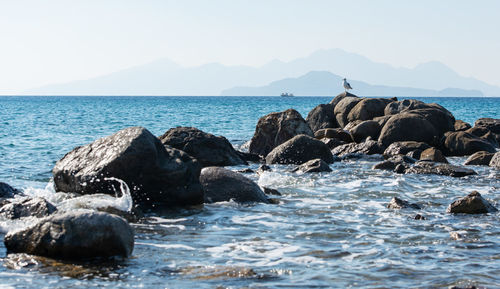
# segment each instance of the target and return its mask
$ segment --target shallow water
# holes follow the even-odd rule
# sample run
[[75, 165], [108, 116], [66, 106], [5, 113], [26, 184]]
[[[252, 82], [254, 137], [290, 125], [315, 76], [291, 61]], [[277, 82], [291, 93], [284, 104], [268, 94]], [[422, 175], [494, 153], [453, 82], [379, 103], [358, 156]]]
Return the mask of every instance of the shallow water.
[[[500, 213], [475, 216], [450, 215], [445, 213], [448, 204], [475, 189], [496, 206], [500, 207], [500, 171], [486, 167], [472, 167], [480, 174], [458, 179], [444, 176], [402, 175], [370, 169], [379, 159], [373, 158], [333, 163], [331, 173], [301, 174], [291, 173], [289, 166], [272, 166], [273, 171], [262, 174], [245, 174], [261, 185], [277, 189], [282, 193], [279, 205], [266, 204], [244, 205], [229, 202], [206, 205], [202, 209], [173, 212], [160, 216], [152, 216], [133, 226], [136, 232], [134, 253], [130, 259], [98, 264], [69, 264], [48, 259], [22, 255], [6, 255], [4, 245], [0, 245], [0, 285], [16, 287], [78, 287], [213, 288], [219, 286], [233, 288], [345, 287], [364, 288], [440, 288], [452, 285], [479, 285], [491, 288], [500, 288]], [[75, 146], [84, 144], [128, 126], [142, 125], [157, 135], [176, 125], [195, 126], [205, 131], [226, 136], [236, 147], [251, 138], [259, 116], [294, 107], [305, 117], [310, 109], [319, 104], [328, 102], [330, 98], [258, 98], [188, 97], [0, 97], [2, 117], [0, 124], [0, 180], [22, 189], [31, 195], [46, 197], [60, 208], [74, 208], [83, 203], [54, 192], [50, 185], [51, 170], [56, 161]], [[437, 102], [453, 112], [456, 117], [472, 123], [479, 117], [500, 117], [500, 98], [425, 98], [425, 102]], [[389, 210], [385, 206], [393, 196], [421, 204], [422, 210]], [[126, 208], [127, 202], [123, 195], [120, 200], [105, 196], [93, 200], [97, 205], [111, 202]], [[33, 221], [14, 222], [0, 221], [0, 228], [3, 232]], [[465, 158], [450, 158], [452, 163], [461, 164]], [[426, 220], [414, 220], [416, 213], [426, 216]]]

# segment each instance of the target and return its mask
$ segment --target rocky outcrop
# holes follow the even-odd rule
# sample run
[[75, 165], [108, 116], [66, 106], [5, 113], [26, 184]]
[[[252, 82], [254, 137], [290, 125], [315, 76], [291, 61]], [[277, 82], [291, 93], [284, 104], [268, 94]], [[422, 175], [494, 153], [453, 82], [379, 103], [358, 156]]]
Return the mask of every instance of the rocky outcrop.
[[249, 146], [249, 152], [265, 156], [276, 147], [281, 144], [297, 135], [302, 134], [310, 136], [315, 136], [307, 123], [297, 111], [293, 109], [290, 109], [283, 112], [278, 112], [272, 113], [260, 118], [257, 124], [256, 129]]
[[468, 157], [469, 158], [465, 161], [464, 165], [481, 165], [488, 166], [491, 160], [494, 155], [494, 153], [490, 153], [485, 151], [480, 151], [475, 153]]
[[322, 129], [315, 132], [315, 138], [320, 139], [326, 138], [333, 139], [337, 139], [347, 143], [354, 142], [350, 133], [342, 129], [338, 128], [329, 128], [327, 129]]
[[40, 198], [35, 198], [31, 199], [26, 199], [21, 201], [17, 201], [7, 204], [0, 208], [0, 216], [10, 219], [18, 219], [24, 217], [36, 217], [38, 218], [45, 217], [52, 214], [57, 211], [56, 207], [44, 199]]
[[399, 173], [404, 173], [404, 171], [410, 167], [410, 166], [416, 162], [416, 160], [410, 157], [401, 155], [395, 155], [384, 161], [378, 163], [373, 166], [372, 169], [384, 170], [388, 170], [393, 171]]
[[493, 133], [498, 134], [500, 134], [500, 119], [486, 118], [480, 118], [474, 123], [474, 127], [484, 127], [486, 128]]
[[299, 165], [311, 160], [319, 158], [328, 163], [332, 163], [334, 160], [329, 148], [326, 144], [318, 140], [305, 135], [298, 135], [277, 147], [266, 156], [266, 164], [297, 164]]
[[429, 121], [424, 117], [420, 115], [411, 113], [403, 113], [394, 115], [390, 118], [382, 129], [378, 141], [387, 146], [395, 142], [406, 141], [411, 141], [424, 142], [428, 144], [433, 144], [437, 142], [439, 133]]
[[306, 116], [306, 121], [309, 126], [312, 130], [314, 132], [321, 129], [330, 128], [334, 128], [338, 127], [338, 125], [334, 113], [334, 105], [328, 104], [320, 104], [310, 111], [307, 117]]
[[337, 122], [341, 128], [345, 127], [349, 121], [347, 119], [349, 113], [353, 107], [361, 101], [361, 99], [357, 97], [345, 97], [339, 102], [337, 104], [334, 109], [334, 112]]
[[351, 93], [347, 92], [342, 92], [333, 99], [331, 100], [329, 104], [333, 105], [334, 107], [342, 100], [347, 97], [359, 97]]
[[455, 120], [452, 114], [448, 111], [442, 107], [434, 104], [429, 104], [427, 108], [422, 108], [410, 111], [413, 114], [419, 115], [432, 124], [436, 130], [440, 138], [445, 132], [454, 131], [454, 124]]
[[[401, 141], [399, 142], [395, 142], [388, 146], [386, 150], [384, 152], [384, 157], [388, 158], [392, 156], [399, 155], [406, 155], [411, 152], [418, 150], [421, 152], [431, 147], [427, 144], [423, 142], [407, 141]], [[420, 157], [420, 153], [418, 157], [419, 159]]]
[[497, 139], [500, 139], [500, 135], [491, 132], [488, 128], [480, 126], [476, 126], [474, 127], [466, 130], [465, 132], [469, 133], [482, 139], [488, 142], [494, 147], [499, 147], [499, 143]]
[[304, 163], [292, 171], [297, 172], [306, 173], [325, 172], [330, 172], [332, 171], [328, 164], [324, 161], [321, 159], [314, 159]]
[[0, 182], [0, 198], [11, 198], [15, 196], [15, 195], [19, 195], [23, 193], [22, 192], [12, 187], [6, 183]]
[[481, 151], [486, 151], [491, 153], [495, 153], [495, 148], [488, 142], [478, 137], [466, 132], [460, 131], [458, 132], [453, 132], [447, 133], [444, 142], [443, 146], [445, 150], [445, 154], [452, 156], [459, 156], [470, 155], [476, 152]]
[[198, 160], [202, 167], [213, 166], [230, 166], [247, 164], [245, 160], [243, 160], [227, 139], [222, 136], [216, 136], [202, 131], [193, 127], [178, 127], [167, 130], [160, 138], [160, 139], [163, 144], [183, 151], [187, 153]]
[[355, 142], [359, 143], [364, 141], [369, 137], [372, 139], [378, 139], [378, 137], [380, 133], [381, 128], [378, 122], [377, 122], [373, 120], [368, 120], [360, 123], [353, 128], [349, 130]]
[[499, 211], [495, 207], [482, 197], [480, 193], [476, 191], [474, 191], [467, 196], [462, 198], [455, 201], [448, 206], [447, 211], [449, 213], [454, 213], [475, 214], [481, 214], [494, 212]]
[[392, 102], [392, 100], [383, 98], [364, 98], [355, 105], [349, 112], [347, 118], [348, 122], [356, 120], [371, 120], [376, 117], [384, 116], [384, 110], [387, 105]]
[[404, 111], [407, 111], [426, 107], [426, 105], [424, 102], [412, 99], [406, 99], [408, 100], [396, 101], [392, 102], [387, 105], [384, 110], [384, 114], [387, 115], [392, 115], [400, 113]]
[[473, 170], [458, 166], [447, 164], [437, 164], [432, 162], [424, 161], [419, 161], [413, 166], [409, 168], [404, 171], [405, 174], [431, 174], [448, 176], [455, 177], [463, 177], [478, 174]]
[[471, 125], [468, 123], [461, 120], [455, 120], [454, 127], [455, 131], [463, 131], [467, 130], [471, 128]]
[[130, 127], [122, 130], [110, 136], [99, 139], [90, 144], [76, 148], [57, 162], [53, 170], [55, 189], [62, 192], [73, 192], [83, 194], [90, 194], [103, 193], [115, 195], [115, 184], [107, 177], [114, 177], [122, 180], [128, 184], [135, 205], [146, 209], [196, 205], [203, 204], [203, 191], [199, 181], [200, 167], [199, 163], [185, 152], [172, 148], [165, 147], [162, 142], [143, 127]]
[[256, 183], [240, 174], [224, 168], [216, 167], [208, 167], [201, 170], [200, 181], [203, 187], [205, 194], [205, 203], [213, 203], [233, 200], [239, 203], [258, 202], [267, 203], [269, 202], [265, 194]]
[[496, 152], [498, 153], [495, 153], [490, 161], [489, 166], [499, 169], [500, 169], [500, 152]]
[[403, 209], [407, 208], [416, 209], [421, 209], [421, 208], [418, 204], [410, 203], [409, 202], [396, 197], [393, 197], [390, 202], [387, 206], [387, 208], [392, 209]]
[[128, 257], [132, 252], [134, 244], [134, 234], [132, 229], [128, 223], [122, 218], [114, 215], [99, 212], [78, 211], [62, 214], [57, 214], [41, 219], [33, 225], [23, 230], [7, 234], [4, 240], [8, 253], [24, 253], [49, 257], [59, 259], [84, 259], [98, 257], [106, 257], [119, 256]]
[[355, 143], [351, 143], [335, 147], [332, 151], [333, 154], [338, 156], [343, 157], [349, 154], [367, 154], [365, 155], [381, 154], [384, 152], [385, 148], [383, 145], [376, 141], [372, 140], [368, 140], [360, 144]]
[[448, 163], [447, 159], [445, 157], [440, 150], [439, 150], [435, 148], [429, 148], [425, 150], [420, 154], [420, 160], [430, 161], [442, 163]]

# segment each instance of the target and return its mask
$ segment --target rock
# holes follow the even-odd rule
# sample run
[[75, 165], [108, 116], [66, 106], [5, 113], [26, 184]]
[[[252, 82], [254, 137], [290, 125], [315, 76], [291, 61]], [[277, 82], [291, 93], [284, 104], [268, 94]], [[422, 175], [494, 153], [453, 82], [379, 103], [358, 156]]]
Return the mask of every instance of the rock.
[[306, 122], [298, 112], [292, 108], [283, 112], [278, 112], [272, 113], [260, 118], [257, 124], [254, 135], [251, 140], [248, 152], [265, 156], [276, 147], [297, 135], [304, 134], [312, 137], [314, 134]]
[[225, 137], [212, 135], [193, 127], [177, 127], [170, 129], [161, 136], [160, 139], [163, 144], [183, 151], [187, 153], [198, 160], [202, 167], [213, 166], [230, 166], [248, 164], [245, 160], [244, 161]]
[[382, 129], [378, 141], [387, 146], [395, 142], [406, 141], [411, 141], [424, 142], [430, 144], [437, 142], [438, 132], [431, 123], [421, 116], [413, 113], [403, 113], [392, 116]]
[[[427, 144], [423, 142], [409, 141], [401, 141], [399, 142], [395, 142], [388, 146], [386, 150], [384, 152], [384, 157], [388, 158], [392, 156], [399, 155], [405, 155], [411, 152], [418, 150], [421, 152], [431, 147]], [[419, 154], [416, 159], [420, 159], [420, 155]]]
[[338, 125], [334, 113], [334, 105], [328, 104], [320, 104], [310, 111], [307, 117], [306, 116], [306, 121], [314, 133], [315, 132], [320, 129], [329, 128], [334, 128], [338, 127]]
[[362, 120], [371, 120], [375, 117], [384, 116], [384, 110], [387, 105], [392, 102], [390, 99], [380, 98], [365, 98], [358, 102], [350, 111], [347, 117], [347, 121]]
[[452, 114], [441, 106], [435, 107], [428, 105], [431, 107], [416, 109], [411, 111], [411, 114], [416, 114], [421, 116], [433, 125], [433, 126], [437, 131], [440, 137], [446, 132], [450, 131], [454, 131], [454, 127], [455, 119]]
[[53, 172], [55, 187], [56, 191], [89, 194], [103, 193], [115, 195], [115, 189], [111, 180], [106, 180], [107, 177], [114, 177], [122, 180], [128, 184], [135, 205], [145, 209], [154, 208], [199, 205], [203, 203], [203, 191], [199, 181], [200, 167], [199, 163], [185, 152], [172, 148], [165, 147], [162, 142], [143, 127], [130, 127], [122, 130], [110, 136], [99, 139], [88, 145], [75, 148], [56, 163]]
[[368, 120], [362, 122], [354, 127], [354, 128], [350, 130], [351, 135], [355, 142], [359, 143], [365, 141], [369, 136], [373, 139], [378, 139], [378, 138], [381, 128], [378, 123], [378, 122], [372, 120]]
[[121, 217], [131, 223], [137, 223], [140, 219], [144, 217], [143, 213], [140, 209], [136, 208], [132, 208], [131, 212], [121, 210], [117, 208], [110, 206], [106, 206], [108, 207], [101, 207], [96, 209], [100, 212], [102, 212], [107, 213]]
[[490, 161], [489, 166], [494, 167], [498, 169], [500, 169], [500, 152], [496, 152], [498, 153], [495, 153]]
[[416, 220], [425, 220], [427, 219], [423, 216], [419, 214], [416, 214], [414, 218]]
[[459, 156], [470, 155], [476, 152], [481, 151], [486, 151], [491, 153], [495, 153], [495, 148], [488, 142], [467, 132], [460, 131], [458, 132], [453, 132], [447, 133], [443, 146], [447, 155], [454, 156]]
[[353, 141], [352, 137], [350, 133], [342, 129], [338, 128], [330, 128], [326, 129], [322, 129], [315, 132], [315, 138], [320, 139], [327, 138], [334, 139], [338, 139], [344, 142], [348, 143], [353, 142]]
[[473, 191], [467, 196], [457, 200], [450, 204], [447, 209], [447, 213], [455, 213], [476, 214], [481, 214], [494, 212], [498, 211], [497, 209], [481, 196], [479, 192]]
[[379, 124], [380, 128], [382, 128], [392, 116], [393, 115], [383, 115], [385, 116], [376, 117], [372, 119], [377, 122]]
[[420, 108], [425, 107], [425, 103], [424, 102], [412, 99], [409, 99], [405, 100], [392, 102], [388, 104], [387, 105], [384, 110], [384, 114], [387, 115], [392, 115], [400, 113], [404, 111], [407, 111]]
[[354, 127], [363, 122], [362, 120], [355, 120], [353, 121], [352, 121], [348, 123], [347, 122], [347, 126], [346, 124], [344, 128], [345, 131], [349, 131], [350, 132]]
[[314, 159], [319, 158], [328, 163], [333, 163], [334, 159], [327, 145], [320, 141], [305, 135], [298, 135], [277, 147], [266, 156], [266, 164], [295, 164], [299, 165]]
[[335, 138], [323, 138], [319, 140], [323, 142], [329, 147], [330, 151], [331, 150], [336, 147], [341, 145], [345, 144], [345, 142]]
[[19, 195], [23, 193], [22, 192], [12, 187], [6, 183], [0, 182], [0, 198], [11, 198], [15, 196], [15, 195]]
[[272, 171], [270, 167], [267, 165], [264, 164], [260, 166], [257, 171], [257, 175], [258, 173], [259, 175], [266, 171], [270, 171], [268, 172]]
[[454, 127], [456, 132], [457, 131], [464, 131], [471, 128], [471, 125], [468, 123], [461, 120], [455, 120]]
[[424, 161], [418, 161], [415, 166], [409, 168], [404, 171], [405, 174], [432, 174], [449, 176], [454, 177], [461, 177], [478, 174], [473, 170], [469, 169], [458, 166], [447, 164], [436, 164], [432, 162]]
[[465, 161], [464, 165], [483, 165], [488, 166], [491, 160], [494, 155], [494, 153], [490, 153], [485, 151], [480, 151], [475, 153], [468, 157], [469, 158]]
[[330, 172], [332, 171], [328, 164], [326, 162], [321, 159], [314, 159], [300, 165], [300, 166], [293, 170], [295, 172], [309, 173], [320, 172]]
[[423, 151], [419, 149], [417, 149], [412, 151], [411, 151], [406, 154], [406, 156], [416, 159], [420, 159], [421, 154]]
[[203, 187], [205, 194], [205, 203], [213, 203], [233, 200], [239, 203], [256, 202], [269, 203], [269, 202], [265, 194], [256, 183], [240, 174], [224, 168], [218, 167], [208, 167], [201, 170], [200, 181]]
[[464, 131], [478, 137], [484, 140], [489, 142], [493, 147], [499, 147], [499, 144], [496, 137], [500, 136], [493, 133], [487, 128], [485, 127], [477, 126]]
[[400, 199], [396, 197], [393, 197], [390, 202], [387, 206], [387, 208], [392, 209], [401, 209], [408, 208], [417, 209], [421, 209], [421, 208], [418, 204], [410, 203], [407, 201]]
[[24, 217], [35, 217], [39, 218], [48, 216], [57, 211], [56, 207], [44, 199], [40, 198], [35, 198], [31, 199], [26, 199], [19, 202], [14, 202], [7, 204], [0, 208], [0, 215], [6, 218], [11, 219], [18, 219]]
[[337, 122], [341, 128], [344, 128], [347, 124], [348, 122], [347, 117], [350, 111], [357, 103], [361, 101], [361, 99], [357, 97], [345, 97], [339, 102], [337, 104], [334, 109], [334, 112]]
[[110, 214], [99, 212], [77, 211], [63, 214], [57, 214], [41, 219], [33, 225], [20, 231], [11, 232], [6, 235], [4, 240], [8, 253], [24, 253], [49, 257], [59, 259], [82, 259], [98, 257], [106, 257], [119, 256], [128, 257], [132, 252], [134, 244], [134, 234], [132, 228], [123, 218]]
[[376, 164], [371, 169], [388, 170], [395, 171], [398, 166], [400, 165], [405, 169], [409, 168], [411, 164], [415, 163], [416, 160], [407, 156], [400, 155], [396, 155], [386, 160]]
[[332, 152], [335, 155], [342, 157], [348, 154], [358, 153], [363, 154], [369, 155], [376, 154], [383, 154], [385, 147], [381, 144], [376, 141], [370, 140], [365, 141], [365, 142], [357, 144], [358, 143], [352, 143], [338, 146], [333, 149]]
[[266, 195], [273, 195], [280, 196], [282, 195], [278, 190], [266, 187], [261, 187], [261, 188]]
[[437, 149], [432, 147], [433, 148], [429, 148], [423, 151], [420, 156], [420, 160], [424, 160], [443, 163], [448, 163], [447, 159], [445, 157], [440, 150]]
[[333, 105], [334, 107], [343, 99], [347, 97], [359, 97], [351, 93], [347, 92], [342, 92], [333, 99], [331, 100], [329, 104]]
[[245, 173], [243, 174], [250, 173], [255, 173], [252, 169], [248, 168], [243, 169], [236, 171], [239, 173]]
[[486, 118], [480, 118], [475, 122], [474, 127], [484, 127], [491, 131], [491, 132], [496, 134], [500, 134], [500, 119]]
[[246, 152], [236, 151], [240, 158], [245, 161], [248, 162], [258, 163], [262, 163], [265, 162], [265, 159], [261, 156], [257, 154], [248, 153]]

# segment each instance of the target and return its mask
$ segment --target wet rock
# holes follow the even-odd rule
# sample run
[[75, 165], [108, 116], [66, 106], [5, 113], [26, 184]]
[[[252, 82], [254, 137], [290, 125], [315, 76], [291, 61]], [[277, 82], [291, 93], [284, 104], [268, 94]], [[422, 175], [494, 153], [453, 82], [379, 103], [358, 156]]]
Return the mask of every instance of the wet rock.
[[387, 146], [395, 142], [408, 141], [424, 142], [428, 144], [432, 144], [437, 142], [438, 132], [430, 122], [423, 117], [419, 115], [411, 113], [404, 113], [395, 115], [390, 118], [382, 129], [378, 141]]
[[455, 119], [453, 115], [443, 107], [436, 105], [437, 107], [431, 106], [435, 104], [433, 104], [425, 108], [416, 109], [411, 111], [411, 114], [415, 114], [421, 116], [433, 125], [433, 126], [437, 131], [438, 135], [441, 136], [446, 132], [450, 131], [454, 131], [454, 127]]
[[334, 128], [338, 127], [338, 125], [334, 113], [334, 105], [328, 104], [320, 104], [310, 111], [307, 117], [306, 116], [306, 121], [314, 133], [315, 132], [320, 129], [329, 128]]
[[402, 112], [425, 107], [426, 104], [424, 102], [412, 99], [409, 99], [405, 100], [392, 102], [388, 104], [387, 105], [384, 110], [384, 114], [387, 115], [392, 115], [397, 114]]
[[359, 143], [365, 141], [369, 136], [373, 139], [378, 139], [378, 137], [380, 133], [381, 128], [378, 123], [378, 122], [372, 120], [368, 120], [360, 123], [350, 130], [349, 130], [355, 142]]
[[17, 219], [25, 217], [36, 217], [38, 218], [45, 217], [52, 214], [57, 211], [57, 208], [49, 202], [44, 199], [40, 198], [35, 198], [31, 199], [26, 199], [19, 202], [14, 202], [7, 204], [0, 208], [0, 215], [6, 218], [11, 219]]
[[136, 208], [132, 208], [131, 212], [121, 210], [117, 208], [109, 206], [107, 207], [97, 208], [98, 211], [114, 215], [116, 215], [123, 218], [129, 222], [132, 223], [137, 223], [140, 219], [144, 217], [143, 213], [140, 209]]
[[464, 131], [471, 128], [471, 125], [468, 123], [461, 120], [455, 120], [454, 127], [455, 131]]
[[377, 122], [379, 124], [380, 128], [382, 128], [392, 116], [393, 115], [383, 115], [385, 116], [376, 117], [372, 119]]
[[230, 166], [247, 164], [246, 160], [243, 160], [226, 138], [222, 136], [216, 136], [202, 131], [193, 127], [178, 127], [174, 128], [171, 128], [160, 137], [161, 142], [165, 145], [171, 147], [181, 150], [187, 153], [198, 160], [202, 167], [213, 166]]
[[469, 169], [458, 166], [447, 164], [437, 164], [432, 162], [424, 161], [419, 161], [413, 166], [405, 170], [404, 174], [432, 174], [449, 176], [454, 177], [462, 177], [470, 175], [478, 174], [473, 170]]
[[467, 196], [457, 200], [450, 204], [447, 209], [447, 213], [455, 213], [476, 214], [481, 214], [494, 212], [499, 211], [495, 207], [482, 197], [480, 193], [476, 191], [473, 191]]
[[488, 128], [479, 126], [478, 127], [474, 127], [467, 130], [465, 132], [469, 133], [482, 139], [488, 142], [494, 147], [499, 147], [499, 143], [498, 143], [497, 139], [499, 136], [491, 132]]
[[486, 151], [491, 153], [495, 153], [495, 148], [488, 142], [478, 137], [466, 132], [460, 131], [458, 132], [453, 132], [447, 133], [443, 146], [447, 155], [454, 156], [459, 156], [470, 155], [476, 152], [481, 151]]
[[4, 242], [7, 249], [8, 253], [24, 253], [49, 257], [59, 259], [84, 259], [98, 257], [104, 257], [119, 256], [128, 257], [132, 252], [134, 244], [134, 234], [132, 228], [123, 218], [110, 214], [99, 212], [77, 211], [63, 214], [57, 214], [41, 219], [33, 225], [23, 230], [9, 233], [5, 237]]
[[257, 175], [258, 173], [259, 175], [266, 171], [270, 172], [271, 171], [273, 170], [267, 165], [264, 164], [260, 166], [257, 171]]
[[337, 104], [334, 109], [334, 112], [337, 122], [341, 128], [345, 127], [349, 121], [347, 119], [348, 115], [350, 111], [357, 103], [361, 101], [361, 99], [357, 97], [345, 97], [339, 102]]
[[[392, 156], [399, 155], [405, 155], [411, 152], [418, 150], [421, 152], [426, 149], [430, 148], [431, 147], [427, 144], [423, 142], [409, 141], [401, 141], [399, 142], [395, 142], [388, 146], [386, 150], [384, 152], [384, 157], [388, 158]], [[413, 156], [411, 156], [419, 160], [420, 156], [421, 155], [418, 155], [418, 158]]]
[[335, 138], [323, 138], [319, 140], [326, 144], [329, 148], [331, 150], [338, 146], [345, 144], [345, 142]]
[[11, 198], [15, 196], [15, 195], [19, 195], [23, 193], [22, 192], [12, 187], [6, 183], [0, 182], [0, 198]]
[[408, 208], [417, 209], [421, 209], [421, 208], [418, 204], [410, 203], [407, 201], [400, 199], [396, 197], [393, 197], [390, 202], [387, 206], [387, 208], [392, 209], [401, 209]]
[[328, 163], [332, 163], [334, 160], [331, 152], [326, 144], [318, 140], [305, 135], [299, 135], [278, 146], [266, 156], [266, 164], [297, 164], [299, 165], [314, 159], [319, 158]]
[[280, 196], [282, 195], [278, 190], [266, 187], [261, 187], [261, 188], [266, 195], [273, 195]]
[[376, 141], [372, 140], [368, 140], [360, 144], [355, 143], [351, 143], [335, 147], [332, 151], [333, 154], [342, 157], [348, 154], [356, 153], [369, 155], [376, 154], [383, 154], [385, 147], [381, 144]]
[[414, 217], [415, 220], [425, 220], [427, 219], [423, 216], [419, 214], [416, 214]]
[[332, 171], [328, 164], [324, 161], [321, 159], [314, 159], [307, 162], [300, 165], [300, 166], [293, 170], [295, 172], [309, 173], [320, 172], [330, 172]]
[[468, 157], [469, 158], [465, 161], [464, 165], [481, 165], [488, 166], [491, 160], [494, 155], [494, 153], [490, 153], [485, 151], [480, 151], [475, 153]]
[[236, 172], [245, 174], [250, 173], [255, 173], [252, 169], [248, 168], [243, 169], [239, 170]]
[[315, 138], [320, 139], [326, 138], [333, 139], [337, 139], [347, 143], [353, 142], [352, 136], [349, 132], [339, 128], [329, 128], [327, 129], [322, 129], [315, 132]]
[[491, 132], [496, 134], [500, 134], [500, 119], [486, 118], [480, 118], [475, 122], [474, 127], [484, 127], [491, 131]]
[[61, 192], [74, 192], [82, 194], [90, 194], [103, 193], [115, 195], [115, 189], [111, 180], [106, 180], [107, 177], [114, 177], [122, 180], [128, 184], [135, 205], [145, 209], [198, 205], [203, 203], [203, 191], [199, 181], [200, 167], [199, 163], [185, 152], [172, 148], [165, 147], [162, 142], [143, 127], [130, 127], [122, 130], [110, 136], [99, 139], [90, 144], [76, 148], [57, 162], [53, 170], [55, 189]]
[[395, 167], [394, 171], [395, 173], [400, 174], [404, 174], [405, 172], [408, 168], [409, 167], [404, 164], [399, 164]]
[[236, 202], [241, 203], [256, 202], [269, 203], [269, 202], [265, 194], [256, 183], [240, 174], [224, 168], [218, 167], [208, 167], [201, 170], [200, 181], [203, 187], [205, 194], [205, 203], [213, 203], [233, 200]]
[[420, 159], [421, 154], [423, 151], [419, 149], [417, 149], [412, 151], [411, 151], [406, 154], [406, 156], [419, 160], [417, 159]]
[[248, 152], [265, 156], [279, 145], [298, 135], [302, 134], [307, 135], [312, 137], [314, 134], [307, 123], [297, 111], [293, 109], [290, 109], [283, 112], [278, 112], [272, 113], [260, 118], [257, 124], [254, 135], [251, 140]]
[[495, 153], [490, 161], [489, 166], [499, 169], [500, 169], [500, 152], [496, 152], [498, 153]]
[[357, 97], [355, 98], [359, 97], [351, 93], [347, 92], [342, 92], [333, 99], [330, 102], [330, 104], [334, 106], [334, 107], [343, 99], [347, 97]]
[[403, 170], [402, 172], [398, 172], [398, 173], [402, 173], [406, 169], [410, 167], [410, 165], [416, 162], [416, 160], [407, 156], [400, 155], [396, 155], [384, 161], [378, 163], [373, 166], [372, 169], [387, 170], [396, 171], [397, 166], [402, 166]]
[[443, 163], [448, 163], [447, 159], [445, 157], [440, 150], [439, 150], [435, 148], [428, 148], [422, 152], [420, 156], [420, 160], [424, 160]]
[[240, 158], [245, 161], [248, 162], [258, 163], [262, 163], [265, 162], [265, 159], [261, 156], [257, 154], [248, 153], [246, 152], [236, 151]]
[[356, 120], [349, 122], [346, 126], [345, 124], [344, 130], [350, 132], [354, 127], [363, 122], [362, 120]]
[[350, 111], [346, 119], [350, 122], [356, 120], [371, 120], [376, 117], [384, 116], [384, 110], [387, 105], [392, 102], [390, 99], [380, 98], [365, 98], [356, 104]]

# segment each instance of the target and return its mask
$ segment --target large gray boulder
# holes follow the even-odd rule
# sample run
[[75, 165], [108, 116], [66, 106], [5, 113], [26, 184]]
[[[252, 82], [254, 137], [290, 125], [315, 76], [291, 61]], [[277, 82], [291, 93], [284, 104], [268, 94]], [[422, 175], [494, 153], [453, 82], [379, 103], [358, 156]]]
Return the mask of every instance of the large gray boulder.
[[361, 98], [355, 97], [345, 97], [339, 102], [337, 104], [334, 109], [334, 112], [337, 122], [341, 128], [343, 128], [347, 125], [349, 121], [347, 119], [349, 113], [354, 106], [362, 100]]
[[312, 137], [314, 135], [310, 127], [302, 117], [299, 112], [293, 109], [289, 109], [283, 112], [275, 112], [262, 117], [258, 121], [254, 135], [251, 140], [248, 152], [265, 156], [276, 147], [281, 144], [299, 134], [304, 134]]
[[256, 183], [240, 174], [224, 168], [216, 167], [208, 167], [201, 170], [200, 181], [203, 187], [205, 194], [205, 203], [213, 203], [233, 200], [239, 203], [256, 202], [269, 203], [269, 201], [265, 194]]
[[346, 91], [347, 92], [343, 92], [338, 95], [333, 99], [331, 100], [329, 104], [333, 105], [334, 108], [342, 99], [343, 99], [347, 97], [359, 97], [355, 95]]
[[114, 215], [98, 212], [76, 211], [63, 214], [57, 214], [41, 219], [37, 222], [29, 227], [19, 231], [13, 232], [9, 232], [5, 237], [4, 242], [8, 253], [25, 253], [59, 259], [84, 259], [98, 257], [105, 257], [120, 256], [127, 257], [131, 255], [134, 244], [134, 234], [132, 229], [128, 223], [122, 218]]
[[499, 169], [500, 169], [500, 152], [496, 152], [493, 156], [490, 161], [489, 166]]
[[447, 211], [449, 213], [454, 213], [475, 214], [482, 214], [494, 212], [499, 211], [495, 207], [482, 197], [480, 193], [475, 190], [468, 195], [455, 201], [448, 206]]
[[199, 179], [201, 167], [197, 161], [184, 152], [173, 148], [165, 147], [162, 142], [143, 127], [131, 127], [122, 130], [110, 136], [99, 139], [90, 144], [76, 148], [57, 162], [53, 170], [55, 189], [62, 192], [73, 192], [83, 194], [90, 194], [103, 193], [115, 195], [115, 183], [105, 178], [113, 177], [123, 180], [129, 186], [134, 204], [144, 209], [198, 205], [203, 203], [203, 191]]
[[319, 158], [328, 163], [333, 163], [333, 156], [326, 144], [318, 140], [305, 135], [298, 135], [277, 147], [266, 156], [266, 164], [297, 164], [299, 165], [311, 160]]
[[36, 217], [38, 218], [45, 217], [57, 211], [56, 207], [46, 200], [41, 198], [34, 198], [32, 199], [28, 198], [21, 201], [16, 201], [9, 203], [5, 205], [0, 208], [0, 216], [10, 219], [17, 219], [25, 217]]
[[431, 147], [427, 144], [423, 142], [409, 141], [401, 141], [399, 142], [395, 142], [388, 146], [384, 152], [384, 157], [387, 158], [397, 155], [405, 155], [411, 152], [418, 150], [421, 152]]
[[365, 98], [358, 102], [349, 112], [347, 118], [348, 122], [359, 120], [371, 120], [376, 117], [384, 116], [384, 110], [387, 105], [393, 101], [385, 98]]
[[485, 151], [479, 151], [469, 156], [465, 162], [464, 165], [481, 165], [488, 166], [491, 160], [494, 155], [494, 153], [490, 153]]
[[446, 134], [443, 146], [445, 154], [452, 156], [459, 156], [470, 155], [476, 152], [481, 151], [486, 151], [492, 153], [496, 151], [495, 149], [489, 142], [482, 139], [469, 133], [462, 131], [457, 132], [451, 132]]
[[213, 166], [224, 166], [243, 165], [248, 163], [244, 160], [243, 160], [227, 139], [222, 136], [216, 136], [202, 131], [193, 127], [178, 127], [167, 130], [160, 138], [161, 142], [165, 145], [181, 150], [187, 153], [198, 160], [202, 167]]
[[387, 146], [395, 142], [406, 141], [411, 141], [424, 142], [430, 144], [438, 143], [439, 137], [439, 133], [433, 125], [424, 117], [420, 115], [411, 113], [401, 113], [393, 116], [389, 119], [382, 129], [378, 141]]
[[365, 120], [367, 121], [363, 121], [351, 129], [349, 130], [352, 137], [356, 143], [360, 143], [364, 141], [369, 137], [372, 139], [378, 139], [378, 137], [380, 133], [381, 128], [378, 122], [373, 120]]
[[330, 128], [334, 128], [338, 127], [338, 125], [334, 113], [334, 106], [330, 104], [320, 104], [310, 111], [307, 117], [306, 116], [306, 121], [313, 132], [315, 132], [321, 129]]

